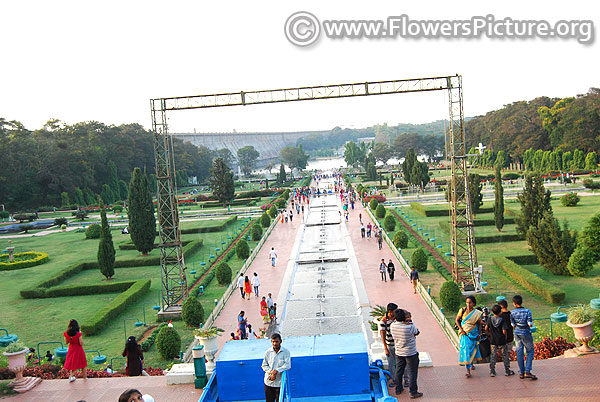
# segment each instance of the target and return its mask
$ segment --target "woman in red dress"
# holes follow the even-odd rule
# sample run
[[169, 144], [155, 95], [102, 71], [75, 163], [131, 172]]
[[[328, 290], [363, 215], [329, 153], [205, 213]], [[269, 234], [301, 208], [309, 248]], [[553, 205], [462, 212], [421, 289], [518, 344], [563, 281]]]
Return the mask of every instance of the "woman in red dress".
[[250, 300], [252, 292], [252, 289], [250, 281], [248, 276], [245, 276], [244, 283], [244, 292], [247, 299]]
[[83, 347], [82, 334], [79, 330], [79, 323], [73, 319], [69, 322], [68, 329], [64, 333], [65, 342], [69, 345], [64, 367], [65, 369], [70, 371], [69, 381], [72, 382], [76, 379], [74, 375], [75, 370], [82, 369], [83, 378], [87, 378], [87, 361]]

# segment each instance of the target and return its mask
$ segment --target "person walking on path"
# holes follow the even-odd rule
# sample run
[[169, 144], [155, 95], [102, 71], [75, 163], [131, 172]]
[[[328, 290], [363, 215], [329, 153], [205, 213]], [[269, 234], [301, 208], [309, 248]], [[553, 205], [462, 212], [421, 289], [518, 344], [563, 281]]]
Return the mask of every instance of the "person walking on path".
[[293, 212], [291, 209], [288, 214], [290, 222], [290, 224], [293, 220]]
[[276, 262], [277, 258], [277, 254], [274, 249], [274, 247], [272, 247], [270, 252], [269, 253], [269, 259], [270, 257], [272, 267], [275, 267]]
[[274, 302], [273, 301], [272, 297], [272, 293], [268, 293], [268, 295], [266, 299], [267, 304], [267, 308], [270, 309]]
[[135, 336], [130, 336], [127, 340], [125, 347], [123, 351], [122, 356], [127, 358], [126, 373], [127, 376], [138, 376], [142, 375], [143, 371], [143, 362], [144, 358], [143, 353], [141, 347], [137, 342]]
[[365, 230], [365, 226], [362, 222], [360, 228], [361, 233], [361, 237], [364, 238], [365, 238], [366, 228]]
[[238, 278], [237, 285], [239, 287], [242, 299], [246, 298], [245, 297], [244, 286], [244, 278], [243, 274], [240, 274], [240, 277]]
[[245, 312], [241, 310], [238, 316], [238, 324], [239, 336], [241, 340], [247, 339], [246, 329], [247, 323], [247, 319], [243, 316], [245, 316]]
[[258, 276], [258, 275], [255, 271], [254, 273], [251, 282], [256, 297], [259, 297], [259, 290], [260, 282]]
[[389, 263], [387, 265], [387, 269], [390, 280], [393, 281], [395, 276], [395, 267], [392, 261], [392, 259], [389, 259]]
[[382, 248], [383, 238], [383, 234], [381, 229], [377, 231], [377, 236], [376, 234], [377, 240], [377, 241], [379, 249], [380, 251]]
[[381, 280], [387, 282], [386, 276], [387, 266], [384, 259], [381, 259], [381, 264], [380, 262], [379, 270], [381, 274]]
[[397, 396], [403, 392], [402, 380], [406, 368], [408, 370], [409, 382], [409, 388], [411, 399], [415, 399], [424, 395], [418, 391], [417, 379], [418, 375], [419, 356], [416, 345], [416, 337], [420, 332], [412, 322], [407, 319], [405, 310], [400, 309], [396, 309], [394, 313], [395, 317], [395, 322], [391, 323], [390, 330], [394, 341], [396, 358], [396, 374], [395, 378], [396, 384], [395, 392]]
[[248, 276], [245, 276], [244, 281], [244, 291], [245, 297], [249, 300], [250, 300], [252, 292], [252, 287]]
[[504, 320], [501, 314], [503, 309], [497, 304], [492, 307], [492, 315], [490, 315], [486, 323], [485, 330], [489, 337], [491, 346], [490, 365], [490, 376], [495, 378], [496, 374], [495, 368], [498, 352], [500, 352], [502, 356], [505, 370], [505, 375], [508, 376], [514, 375], [514, 371], [510, 370], [510, 363], [506, 338], [510, 324]]
[[71, 319], [67, 329], [64, 333], [65, 343], [69, 344], [64, 366], [65, 370], [69, 370], [69, 382], [73, 382], [77, 378], [73, 375], [75, 371], [81, 369], [83, 378], [87, 378], [87, 361], [83, 347], [82, 333], [80, 332], [80, 328], [78, 323], [75, 319]]
[[466, 307], [461, 308], [458, 313], [455, 321], [459, 330], [460, 338], [459, 361], [459, 365], [465, 365], [467, 370], [466, 375], [469, 379], [471, 376], [471, 370], [473, 367], [473, 361], [482, 359], [478, 348], [482, 325], [481, 319], [483, 312], [475, 308], [476, 304], [476, 300], [474, 296], [470, 295], [466, 297]]
[[367, 228], [366, 233], [367, 239], [370, 239], [371, 235], [372, 226], [370, 221], [367, 225], [366, 230]]
[[411, 267], [410, 278], [411, 281], [413, 286], [414, 294], [418, 293], [417, 292], [417, 287], [419, 279], [418, 270], [417, 272], [416, 267], [412, 266], [414, 267]]
[[279, 401], [281, 382], [283, 372], [291, 369], [291, 356], [289, 351], [281, 346], [282, 341], [281, 337], [278, 333], [274, 333], [271, 337], [272, 348], [266, 351], [261, 367], [265, 373], [264, 380], [264, 385], [266, 402], [275, 402]]
[[[534, 347], [533, 340], [530, 328], [533, 324], [532, 312], [522, 306], [522, 296], [516, 294], [513, 298], [513, 304], [515, 308], [511, 312], [511, 323], [514, 328], [514, 336], [516, 343], [516, 349], [517, 361], [519, 366], [520, 378], [525, 379], [537, 380], [537, 377], [531, 373], [532, 367], [532, 363], [534, 356]], [[527, 356], [526, 363], [524, 360], [524, 349], [526, 350]]]
[[261, 301], [260, 304], [260, 315], [262, 316], [264, 325], [269, 323], [269, 318], [268, 307], [265, 296], [263, 296]]
[[359, 221], [362, 225], [363, 222], [362, 221], [362, 213], [359, 213]]

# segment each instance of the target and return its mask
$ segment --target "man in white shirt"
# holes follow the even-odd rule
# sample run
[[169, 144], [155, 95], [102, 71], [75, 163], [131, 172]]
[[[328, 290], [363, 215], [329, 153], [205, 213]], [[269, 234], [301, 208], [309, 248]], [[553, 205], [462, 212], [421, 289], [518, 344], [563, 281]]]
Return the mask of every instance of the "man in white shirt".
[[271, 260], [271, 263], [272, 267], [275, 267], [275, 263], [276, 263], [277, 256], [276, 251], [275, 253], [273, 246], [270, 252], [269, 251], [269, 256]]
[[273, 305], [274, 301], [273, 303], [272, 294], [270, 293], [268, 293], [268, 297], [266, 299], [267, 304], [267, 308], [270, 309]]
[[265, 373], [264, 382], [266, 402], [277, 402], [279, 399], [282, 375], [283, 372], [289, 370], [291, 367], [291, 359], [290, 352], [286, 349], [281, 347], [282, 340], [280, 335], [278, 333], [274, 333], [271, 337], [273, 348], [266, 351], [262, 364], [262, 368]]
[[259, 290], [260, 282], [258, 276], [258, 275], [255, 271], [251, 280], [251, 283], [253, 287], [255, 294], [256, 297], [259, 297]]
[[241, 294], [242, 298], [245, 299], [244, 286], [244, 277], [242, 273], [238, 279], [237, 284], [238, 288], [239, 287]]

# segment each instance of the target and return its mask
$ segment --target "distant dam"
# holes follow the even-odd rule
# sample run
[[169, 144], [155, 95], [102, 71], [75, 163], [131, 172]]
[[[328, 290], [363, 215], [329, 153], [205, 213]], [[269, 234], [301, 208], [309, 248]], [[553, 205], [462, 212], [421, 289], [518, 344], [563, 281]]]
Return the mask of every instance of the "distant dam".
[[244, 146], [252, 145], [260, 154], [256, 164], [259, 167], [263, 167], [270, 162], [275, 161], [279, 158], [281, 150], [287, 146], [296, 146], [297, 139], [313, 134], [328, 134], [328, 130], [322, 131], [275, 132], [266, 133], [264, 132], [244, 133], [233, 132], [217, 133], [174, 133], [173, 136], [196, 146], [204, 146], [212, 150], [216, 150], [226, 148], [230, 150], [235, 158], [237, 158], [237, 151]]

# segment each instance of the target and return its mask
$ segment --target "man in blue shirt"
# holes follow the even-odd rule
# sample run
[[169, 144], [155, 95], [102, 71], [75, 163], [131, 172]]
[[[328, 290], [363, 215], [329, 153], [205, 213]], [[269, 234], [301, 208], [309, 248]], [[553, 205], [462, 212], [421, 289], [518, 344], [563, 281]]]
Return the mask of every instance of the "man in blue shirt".
[[[521, 379], [526, 379], [537, 380], [537, 377], [531, 373], [532, 363], [534, 356], [534, 350], [533, 339], [530, 328], [533, 324], [532, 314], [530, 310], [522, 307], [522, 296], [516, 294], [513, 298], [513, 304], [515, 308], [510, 312], [511, 316], [511, 323], [514, 328], [514, 336], [516, 343], [516, 348], [517, 360], [519, 367]], [[524, 361], [524, 348], [527, 354], [527, 359], [526, 364]]]

